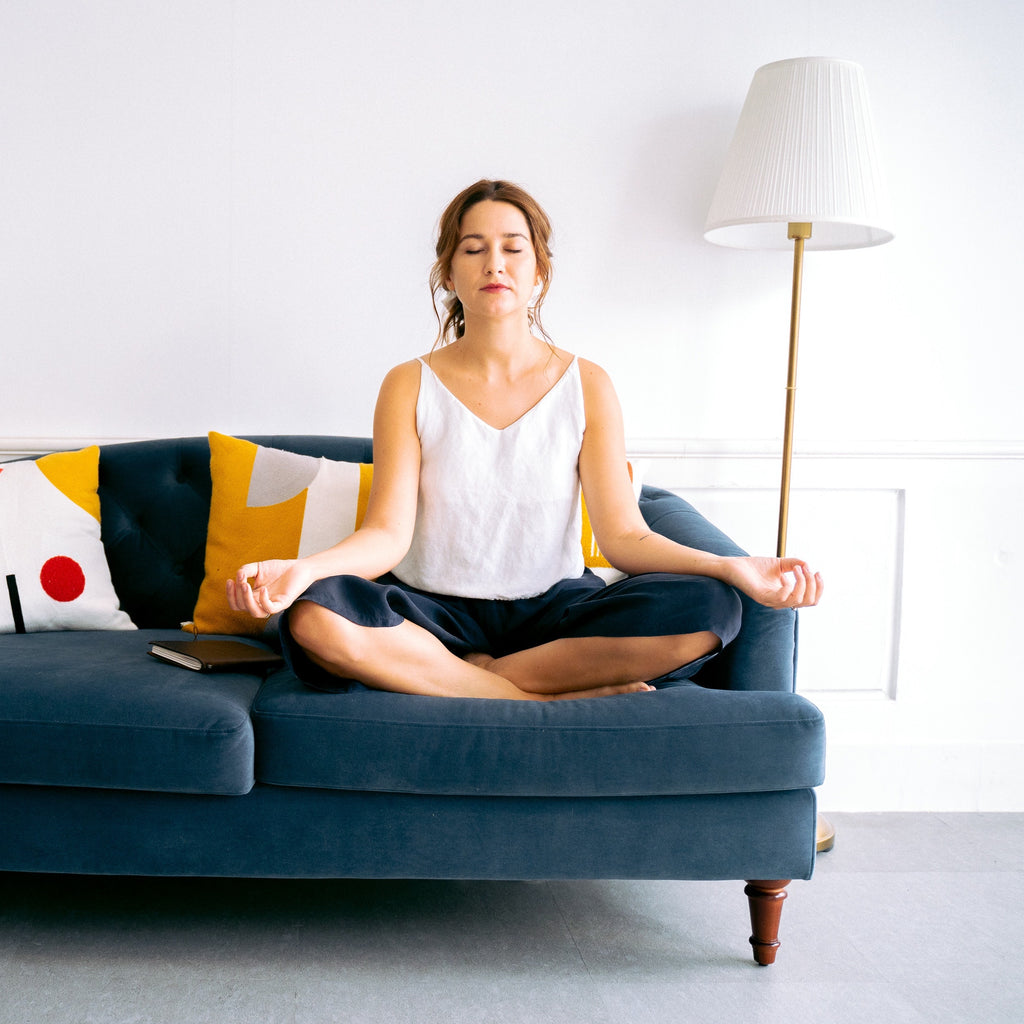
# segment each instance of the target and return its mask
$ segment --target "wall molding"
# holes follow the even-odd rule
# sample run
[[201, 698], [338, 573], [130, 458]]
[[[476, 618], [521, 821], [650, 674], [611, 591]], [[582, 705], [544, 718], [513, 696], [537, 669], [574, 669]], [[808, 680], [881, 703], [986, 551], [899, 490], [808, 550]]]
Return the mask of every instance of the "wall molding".
[[25, 438], [7, 437], [0, 437], [0, 461], [39, 455], [57, 451], [70, 451], [93, 445], [105, 445], [151, 439], [138, 437], [29, 437]]
[[[802, 440], [794, 444], [794, 458], [806, 460], [949, 460], [961, 461], [1024, 460], [1024, 440], [942, 440], [893, 439], [889, 440]], [[670, 438], [648, 439], [627, 439], [627, 449], [632, 459], [779, 460], [781, 456], [781, 441], [760, 439], [696, 439]], [[0, 437], [0, 460], [37, 455], [60, 450], [72, 450], [94, 444], [102, 445], [150, 439], [139, 437]]]
[[[794, 458], [829, 460], [851, 459], [862, 460], [1024, 460], [1024, 440], [892, 440], [848, 440], [801, 441], [794, 444]], [[696, 458], [709, 459], [755, 459], [780, 460], [782, 443], [778, 440], [727, 439], [629, 439], [626, 445], [632, 458], [655, 459]]]

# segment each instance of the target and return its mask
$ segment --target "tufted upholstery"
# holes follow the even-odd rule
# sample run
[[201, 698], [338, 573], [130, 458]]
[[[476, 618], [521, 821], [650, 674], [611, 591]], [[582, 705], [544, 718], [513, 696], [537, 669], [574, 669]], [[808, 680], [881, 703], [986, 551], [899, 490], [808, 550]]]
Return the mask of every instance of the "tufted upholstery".
[[[205, 543], [211, 493], [210, 452], [206, 436], [108, 445], [101, 448], [99, 488], [102, 512], [102, 535], [115, 588], [124, 609], [140, 628], [172, 628], [191, 618], [204, 570]], [[304, 454], [346, 461], [372, 461], [372, 442], [363, 438], [301, 436], [256, 436], [248, 438], [256, 443]]]

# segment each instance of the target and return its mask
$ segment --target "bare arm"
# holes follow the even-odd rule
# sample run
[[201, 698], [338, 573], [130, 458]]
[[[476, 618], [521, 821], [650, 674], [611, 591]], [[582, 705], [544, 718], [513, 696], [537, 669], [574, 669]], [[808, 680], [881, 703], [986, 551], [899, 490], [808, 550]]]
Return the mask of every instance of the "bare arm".
[[267, 561], [244, 564], [226, 584], [230, 607], [261, 618], [285, 609], [313, 582], [334, 575], [348, 574], [373, 579], [395, 567], [409, 549], [415, 521], [418, 490], [420, 448], [414, 419], [419, 385], [419, 363], [413, 362], [400, 365], [388, 373], [381, 387], [374, 416], [374, 474], [366, 515], [360, 529], [329, 549], [300, 559]]
[[821, 576], [810, 572], [803, 560], [719, 556], [681, 545], [649, 529], [638, 508], [626, 467], [624, 430], [620, 405], [608, 375], [596, 365], [580, 359], [586, 414], [586, 427], [580, 458], [580, 476], [597, 545], [611, 564], [629, 575], [651, 572], [667, 572], [708, 576], [733, 585], [759, 602], [772, 607], [797, 607], [816, 604], [822, 593]]

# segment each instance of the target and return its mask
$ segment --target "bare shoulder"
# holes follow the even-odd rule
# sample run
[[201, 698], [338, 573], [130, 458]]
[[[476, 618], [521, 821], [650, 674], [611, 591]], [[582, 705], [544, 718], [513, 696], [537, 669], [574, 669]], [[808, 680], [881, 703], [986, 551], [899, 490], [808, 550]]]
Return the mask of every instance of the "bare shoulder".
[[377, 399], [374, 430], [376, 434], [389, 423], [393, 424], [409, 422], [414, 416], [419, 394], [420, 380], [420, 365], [416, 359], [395, 366], [385, 376], [380, 386]]
[[380, 386], [379, 399], [387, 401], [401, 400], [410, 398], [414, 400], [418, 394], [420, 379], [420, 364], [418, 360], [410, 360], [393, 367], [385, 376]]
[[385, 375], [384, 383], [393, 386], [407, 385], [412, 382], [419, 383], [421, 365], [419, 359], [412, 359], [395, 366]]
[[594, 405], [617, 401], [615, 389], [610, 376], [600, 365], [588, 360], [579, 357], [578, 362], [585, 400], [588, 405]]
[[611, 377], [603, 367], [592, 361], [578, 356], [577, 360], [579, 365], [581, 378], [585, 381], [600, 386], [612, 386]]

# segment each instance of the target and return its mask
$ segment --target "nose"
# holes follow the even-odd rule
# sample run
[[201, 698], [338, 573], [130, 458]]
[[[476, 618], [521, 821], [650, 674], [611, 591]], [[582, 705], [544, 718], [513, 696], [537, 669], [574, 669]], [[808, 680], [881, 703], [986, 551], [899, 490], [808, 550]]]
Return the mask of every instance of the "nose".
[[487, 275], [504, 273], [505, 267], [504, 255], [500, 247], [489, 249], [485, 272]]

